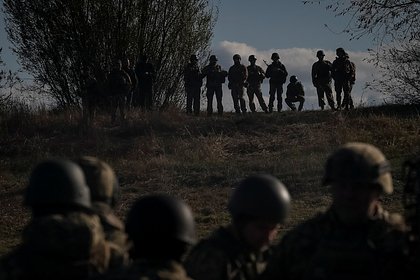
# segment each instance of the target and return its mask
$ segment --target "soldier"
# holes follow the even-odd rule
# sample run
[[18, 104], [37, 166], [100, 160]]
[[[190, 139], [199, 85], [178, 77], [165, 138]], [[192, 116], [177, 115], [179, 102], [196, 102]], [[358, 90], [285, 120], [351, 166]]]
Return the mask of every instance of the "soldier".
[[134, 103], [136, 107], [141, 107], [146, 110], [151, 110], [153, 106], [153, 85], [155, 77], [155, 71], [154, 67], [152, 63], [148, 62], [148, 57], [144, 54], [140, 56], [140, 57], [135, 67], [135, 72], [137, 76], [138, 82], [138, 92], [136, 97]]
[[381, 205], [381, 194], [389, 194], [393, 192], [393, 187], [389, 163], [380, 150], [371, 145], [363, 143], [348, 143], [337, 150], [327, 160], [322, 184], [330, 187], [332, 198], [332, 204], [326, 212], [318, 215], [296, 227], [284, 236], [261, 279], [399, 279], [400, 267], [404, 261], [403, 254], [405, 225], [401, 216], [397, 214], [392, 214], [383, 209]]
[[265, 77], [265, 72], [260, 66], [256, 65], [256, 59], [255, 55], [250, 55], [248, 59], [251, 64], [247, 67], [248, 73], [247, 86], [247, 93], [249, 100], [249, 105], [252, 112], [256, 112], [256, 107], [254, 101], [254, 93], [257, 98], [262, 109], [265, 113], [269, 113], [268, 112], [267, 106], [262, 96], [261, 85]]
[[125, 120], [126, 97], [132, 86], [131, 80], [129, 75], [122, 69], [122, 64], [121, 60], [116, 60], [113, 65], [113, 68], [108, 76], [107, 83], [108, 81], [108, 88], [110, 97], [111, 115], [113, 123], [116, 119], [116, 113], [119, 107], [121, 118], [123, 120]]
[[196, 55], [191, 55], [190, 61], [187, 65], [184, 70], [184, 82], [186, 91], [187, 99], [186, 110], [187, 114], [192, 114], [194, 111], [194, 115], [198, 116], [200, 111], [200, 98], [202, 82], [203, 77], [198, 64], [198, 59]]
[[276, 97], [277, 92], [277, 99], [278, 103], [277, 108], [279, 113], [282, 109], [282, 101], [283, 85], [286, 81], [288, 73], [284, 65], [280, 61], [279, 54], [274, 52], [270, 58], [274, 61], [267, 67], [266, 74], [266, 78], [270, 78], [269, 83], [269, 103], [268, 108], [270, 113], [273, 112], [274, 101]]
[[300, 103], [298, 109], [299, 112], [303, 109], [304, 101], [305, 101], [304, 94], [304, 90], [303, 86], [300, 81], [298, 81], [297, 77], [293, 74], [290, 78], [290, 82], [287, 87], [285, 103], [293, 110], [291, 111], [296, 111], [296, 106], [295, 108], [294, 102], [298, 102]]
[[122, 68], [130, 77], [131, 83], [131, 87], [127, 93], [126, 100], [126, 106], [129, 110], [130, 106], [131, 108], [133, 96], [136, 94], [138, 81], [137, 80], [136, 74], [132, 66], [131, 65], [130, 61], [128, 58], [124, 58], [122, 61]]
[[[352, 65], [346, 56], [346, 53], [343, 48], [337, 48], [336, 51], [337, 58], [334, 61], [332, 65], [332, 77], [334, 80], [334, 85], [336, 93], [337, 105], [337, 109], [341, 109], [343, 107], [348, 108], [349, 104], [350, 89], [353, 70], [352, 69]], [[342, 91], [344, 93], [344, 97], [341, 101], [341, 95]]]
[[193, 216], [189, 207], [183, 202], [177, 199], [163, 195], [149, 195], [138, 200], [129, 211], [126, 222], [126, 230], [130, 238], [134, 245], [130, 253], [133, 262], [130, 266], [122, 271], [111, 274], [106, 279], [143, 279], [190, 280], [181, 264], [181, 260], [187, 250], [195, 241], [195, 226]]
[[[348, 101], [347, 105], [345, 108], [346, 110], [350, 109], [354, 109], [354, 105], [353, 100], [351, 94], [353, 87], [355, 83], [356, 77], [356, 68], [355, 64], [351, 61], [350, 62], [351, 68], [350, 81]], [[345, 56], [348, 60], [349, 58], [349, 57], [348, 53], [345, 53]]]
[[285, 187], [277, 178], [267, 175], [256, 175], [249, 177], [242, 181], [234, 191], [228, 203], [228, 207], [232, 220], [231, 224], [226, 227], [222, 227], [217, 230], [208, 238], [200, 242], [191, 252], [187, 258], [185, 264], [188, 273], [193, 279], [200, 280], [246, 280], [255, 279], [264, 269], [267, 261], [270, 256], [270, 245], [276, 237], [279, 225], [284, 222], [289, 209], [290, 201], [289, 193]]
[[109, 251], [99, 219], [92, 211], [89, 190], [85, 182], [82, 170], [74, 163], [66, 160], [48, 160], [37, 165], [30, 177], [29, 184], [25, 193], [24, 204], [32, 209], [32, 219], [23, 231], [22, 242], [18, 248], [0, 260], [0, 279], [86, 279], [99, 273], [103, 273], [107, 269], [108, 263]]
[[324, 93], [328, 103], [331, 109], [335, 111], [335, 106], [334, 99], [332, 93], [331, 80], [332, 82], [332, 65], [330, 61], [324, 60], [325, 55], [323, 50], [318, 50], [317, 55], [318, 61], [313, 64], [311, 73], [312, 78], [312, 82], [317, 91], [318, 99], [318, 103], [321, 109], [324, 110], [325, 102], [324, 97]]
[[241, 112], [245, 115], [247, 110], [246, 107], [245, 100], [243, 96], [244, 94], [244, 86], [248, 76], [247, 68], [241, 62], [241, 57], [238, 53], [233, 56], [234, 65], [229, 68], [228, 75], [228, 79], [229, 81], [228, 86], [230, 90], [231, 88], [231, 93], [236, 114], [241, 114]]
[[90, 190], [92, 207], [94, 211], [99, 217], [105, 233], [105, 237], [108, 242], [114, 246], [111, 247], [112, 253], [109, 267], [114, 268], [125, 264], [128, 259], [128, 240], [124, 230], [123, 222], [115, 215], [113, 210], [116, 204], [118, 197], [118, 192], [119, 186], [117, 178], [112, 168], [106, 163], [94, 157], [85, 156], [78, 159], [77, 162], [82, 169], [86, 178], [86, 182]]
[[101, 92], [98, 81], [93, 74], [89, 69], [85, 69], [85, 73], [82, 77], [83, 86], [82, 84], [82, 96], [83, 118], [83, 122], [85, 127], [89, 127], [93, 121], [99, 101], [101, 96]]
[[227, 75], [227, 71], [222, 70], [221, 66], [217, 64], [218, 58], [214, 55], [210, 55], [210, 61], [209, 65], [205, 66], [202, 71], [204, 77], [206, 77], [207, 99], [207, 112], [208, 116], [211, 116], [213, 112], [213, 96], [216, 95], [218, 115], [223, 115], [223, 111], [222, 96], [223, 96], [222, 85], [225, 81]]

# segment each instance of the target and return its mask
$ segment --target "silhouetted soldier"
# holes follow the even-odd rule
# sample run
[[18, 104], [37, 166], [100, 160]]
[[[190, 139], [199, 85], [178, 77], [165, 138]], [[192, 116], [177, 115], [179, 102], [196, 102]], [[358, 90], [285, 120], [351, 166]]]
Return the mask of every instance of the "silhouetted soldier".
[[153, 99], [154, 101], [153, 92], [153, 87], [155, 76], [155, 71], [154, 67], [152, 63], [148, 62], [148, 57], [145, 55], [141, 55], [135, 67], [135, 71], [137, 76], [138, 82], [138, 94], [135, 99], [134, 106], [140, 106], [147, 110], [151, 110], [153, 107]]
[[[349, 109], [354, 109], [354, 105], [351, 93], [356, 79], [356, 68], [355, 64], [351, 61], [350, 60], [351, 68], [350, 81], [348, 103], [345, 108], [346, 110]], [[349, 55], [346, 53], [345, 55], [347, 59], [349, 59]]]
[[303, 86], [300, 81], [298, 81], [297, 77], [293, 74], [290, 78], [290, 82], [287, 87], [285, 103], [294, 111], [296, 110], [296, 106], [292, 103], [296, 102], [300, 102], [298, 109], [299, 112], [303, 109], [304, 101], [305, 101], [304, 94], [304, 90]]
[[217, 58], [214, 54], [210, 56], [210, 61], [209, 65], [205, 66], [202, 71], [204, 77], [206, 77], [207, 99], [207, 114], [210, 116], [213, 112], [213, 96], [216, 95], [218, 115], [223, 115], [223, 107], [222, 100], [223, 94], [222, 85], [225, 81], [227, 75], [227, 71], [222, 70], [221, 66], [217, 64]]
[[177, 199], [163, 195], [150, 195], [141, 198], [135, 202], [128, 214], [126, 222], [126, 230], [133, 244], [130, 255], [133, 260], [132, 264], [128, 268], [110, 275], [105, 279], [138, 279], [151, 280], [155, 279], [178, 280], [190, 280], [181, 264], [183, 256], [187, 250], [195, 241], [195, 228], [193, 216], [189, 207], [183, 202]]
[[266, 73], [266, 78], [270, 78], [269, 83], [269, 102], [268, 109], [269, 107], [269, 112], [273, 112], [274, 101], [276, 98], [276, 92], [277, 94], [277, 103], [278, 101], [277, 108], [279, 113], [282, 109], [282, 101], [283, 85], [286, 81], [288, 73], [284, 65], [280, 61], [278, 53], [273, 53], [271, 57], [273, 61], [267, 68]]
[[317, 54], [318, 61], [313, 64], [311, 73], [313, 85], [316, 87], [319, 107], [323, 110], [325, 105], [324, 94], [325, 94], [328, 103], [331, 109], [335, 110], [335, 105], [333, 96], [332, 91], [331, 83], [332, 79], [332, 65], [330, 61], [324, 60], [325, 55], [323, 51], [319, 50]]
[[198, 64], [198, 60], [196, 55], [191, 55], [190, 61], [187, 65], [184, 70], [184, 81], [187, 98], [186, 106], [186, 110], [187, 114], [191, 114], [194, 112], [195, 115], [199, 115], [200, 109], [200, 99], [202, 82], [203, 76], [201, 72]]
[[89, 70], [85, 70], [84, 76], [81, 78], [83, 79], [82, 96], [83, 121], [85, 126], [90, 126], [94, 118], [100, 99], [102, 95], [99, 85], [93, 73]]
[[234, 191], [229, 201], [228, 207], [232, 220], [229, 226], [220, 228], [212, 233], [210, 237], [199, 242], [192, 250], [185, 262], [185, 266], [189, 275], [195, 280], [248, 280], [255, 279], [264, 270], [268, 260], [271, 255], [270, 246], [276, 237], [278, 230], [279, 224], [283, 223], [288, 213], [290, 201], [289, 193], [285, 187], [277, 178], [267, 175], [257, 175], [249, 177], [242, 181]]
[[62, 160], [48, 160], [37, 165], [31, 174], [24, 198], [25, 205], [30, 207], [32, 214], [32, 218], [24, 230], [22, 236], [22, 242], [17, 249], [0, 259], [0, 279], [4, 280], [15, 279], [86, 279], [99, 273], [104, 273], [108, 266], [109, 248], [106, 242], [99, 218], [92, 212], [89, 190], [85, 182], [82, 170], [73, 162]]
[[241, 58], [239, 54], [235, 54], [233, 57], [234, 65], [230, 67], [228, 74], [228, 79], [229, 81], [228, 86], [230, 90], [231, 88], [231, 93], [236, 114], [241, 114], [241, 110], [244, 115], [247, 111], [244, 97], [244, 86], [248, 76], [247, 69], [241, 62]]
[[363, 143], [348, 143], [330, 155], [325, 166], [325, 172], [322, 184], [329, 187], [332, 195], [332, 203], [327, 210], [304, 222], [287, 233], [282, 239], [264, 273], [260, 279], [328, 279], [401, 279], [401, 273], [400, 269], [404, 262], [405, 225], [401, 216], [397, 214], [392, 214], [383, 209], [381, 203], [381, 194], [390, 194], [393, 190], [392, 180], [389, 163], [380, 150], [371, 145]]
[[[352, 75], [352, 65], [348, 59], [348, 55], [346, 58], [346, 53], [343, 48], [337, 48], [336, 53], [337, 57], [334, 61], [332, 67], [332, 77], [334, 80], [334, 85], [336, 93], [337, 105], [337, 109], [341, 109], [343, 107], [348, 107], [349, 103], [349, 100]], [[341, 93], [344, 92], [344, 97], [342, 101], [341, 97]]]
[[249, 100], [249, 105], [252, 112], [256, 112], [256, 107], [254, 101], [254, 95], [256, 96], [263, 111], [267, 113], [268, 111], [267, 106], [263, 98], [262, 94], [261, 85], [265, 77], [265, 72], [260, 66], [256, 65], [256, 59], [254, 55], [250, 55], [248, 59], [250, 64], [247, 68], [248, 72], [247, 85], [247, 93]]
[[126, 98], [127, 94], [131, 89], [132, 85], [130, 77], [123, 69], [122, 71], [122, 65], [121, 60], [116, 60], [114, 63], [113, 68], [108, 76], [107, 83], [108, 81], [108, 88], [110, 97], [111, 115], [112, 121], [115, 121], [116, 117], [116, 113], [119, 107], [121, 118], [123, 121], [126, 117], [125, 113], [126, 107]]
[[131, 83], [131, 87], [127, 94], [126, 99], [126, 106], [129, 110], [130, 106], [131, 108], [133, 96], [135, 96], [137, 92], [137, 86], [138, 82], [136, 74], [132, 66], [131, 65], [130, 61], [128, 58], [124, 58], [122, 61], [122, 68], [130, 77]]

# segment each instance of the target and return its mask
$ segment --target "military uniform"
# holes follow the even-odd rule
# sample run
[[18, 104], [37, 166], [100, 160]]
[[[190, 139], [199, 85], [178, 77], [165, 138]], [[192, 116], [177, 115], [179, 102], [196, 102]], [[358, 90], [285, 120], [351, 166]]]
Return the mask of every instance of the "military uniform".
[[255, 279], [265, 268], [268, 259], [270, 255], [270, 250], [259, 252], [253, 252], [233, 234], [232, 228], [226, 228], [222, 227], [217, 230], [207, 239], [203, 240], [194, 247], [188, 256], [185, 262], [185, 266], [188, 273], [193, 279], [200, 280], [246, 280]]
[[[304, 96], [304, 90], [303, 86], [300, 81], [290, 79], [292, 81], [288, 84], [286, 93], [286, 97], [285, 101], [288, 106], [294, 111], [297, 109], [293, 103], [295, 102], [299, 102], [300, 103], [297, 111], [301, 111], [303, 107], [305, 99]], [[294, 77], [293, 75], [291, 78]]]
[[110, 73], [108, 77], [108, 88], [110, 97], [111, 115], [113, 122], [116, 118], [116, 113], [119, 107], [121, 118], [125, 120], [126, 101], [126, 97], [131, 88], [132, 83], [130, 77], [124, 70], [120, 69], [113, 69]]
[[11, 279], [84, 279], [104, 272], [107, 268], [110, 254], [99, 219], [96, 215], [91, 215], [79, 212], [73, 212], [65, 214], [57, 214], [38, 217], [34, 219], [24, 228], [22, 244], [14, 251], [2, 258], [0, 262], [0, 279], [6, 280]]
[[247, 84], [248, 82], [247, 93], [249, 99], [249, 103], [250, 109], [253, 113], [256, 111], [256, 107], [254, 101], [254, 95], [256, 96], [262, 109], [264, 112], [268, 112], [267, 106], [264, 100], [262, 95], [261, 84], [265, 77], [265, 73], [264, 71], [260, 66], [256, 65], [251, 65], [247, 66], [248, 73]]
[[273, 112], [274, 101], [276, 98], [276, 92], [277, 94], [277, 108], [279, 112], [282, 110], [282, 101], [283, 85], [286, 81], [288, 73], [285, 67], [281, 62], [277, 60], [272, 62], [267, 68], [266, 73], [266, 78], [270, 78], [269, 83], [269, 103], [268, 107], [270, 112]]
[[[334, 85], [336, 93], [337, 105], [338, 108], [349, 106], [350, 99], [351, 83], [353, 69], [352, 65], [348, 59], [345, 55], [341, 56], [342, 57], [337, 57], [334, 61], [332, 65], [332, 77], [334, 80]], [[343, 91], [344, 95], [343, 100], [341, 99], [342, 95], [341, 95]]]
[[203, 77], [198, 64], [195, 56], [191, 56], [191, 62], [187, 64], [184, 70], [184, 81], [187, 97], [187, 102], [186, 107], [187, 114], [191, 114], [194, 112], [195, 115], [199, 115], [200, 109], [200, 98], [202, 82]]
[[139, 106], [147, 110], [151, 110], [153, 106], [153, 85], [155, 77], [155, 71], [154, 67], [152, 63], [147, 62], [147, 59], [143, 56], [140, 60], [135, 67], [135, 71], [138, 81], [138, 90], [133, 102], [134, 106], [138, 107]]
[[333, 97], [331, 84], [332, 78], [331, 76], [332, 66], [331, 62], [324, 60], [318, 61], [313, 64], [311, 73], [313, 85], [316, 87], [318, 99], [318, 103], [321, 109], [324, 109], [325, 104], [324, 95], [326, 96], [329, 105], [333, 110], [335, 107], [335, 105]]
[[244, 96], [243, 98], [244, 92], [244, 87], [246, 80], [248, 76], [247, 67], [242, 64], [238, 63], [231, 66], [228, 73], [229, 87], [231, 89], [231, 93], [236, 114], [245, 113], [247, 112]]
[[396, 214], [391, 214], [379, 207], [375, 216], [364, 225], [356, 228], [350, 228], [341, 223], [332, 209], [305, 222], [286, 234], [277, 248], [273, 257], [261, 278], [265, 280], [272, 279], [397, 279], [404, 259], [404, 226], [402, 217]]
[[222, 98], [223, 96], [222, 85], [225, 81], [227, 75], [226, 71], [223, 71], [220, 65], [216, 64], [209, 64], [203, 68], [202, 73], [206, 78], [206, 82], [207, 94], [206, 92], [207, 100], [207, 114], [210, 115], [213, 113], [213, 96], [216, 95], [218, 115], [223, 114], [223, 109]]

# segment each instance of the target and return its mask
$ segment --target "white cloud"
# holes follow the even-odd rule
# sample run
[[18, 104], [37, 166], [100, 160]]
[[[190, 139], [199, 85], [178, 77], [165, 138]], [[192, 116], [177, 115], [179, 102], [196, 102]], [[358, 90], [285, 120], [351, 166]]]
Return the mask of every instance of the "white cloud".
[[[259, 50], [244, 43], [226, 41], [222, 41], [218, 45], [213, 47], [213, 54], [217, 55], [220, 65], [227, 70], [233, 63], [232, 56], [237, 53], [241, 55], [243, 64], [248, 65], [248, 56], [254, 54], [257, 58], [257, 63], [265, 69], [264, 61], [271, 63], [270, 57], [273, 52], [279, 53], [281, 62], [286, 66], [289, 75], [296, 75], [303, 84], [305, 88], [306, 101], [304, 109], [318, 109], [316, 93], [311, 81], [311, 68], [313, 63], [317, 61], [316, 55], [317, 49], [296, 48], [280, 49]], [[372, 80], [376, 72], [375, 67], [366, 61], [369, 56], [369, 52], [356, 52], [348, 51], [350, 58], [356, 65], [356, 83], [352, 92], [353, 99], [356, 105], [361, 104], [365, 106], [383, 104], [383, 96], [379, 93], [370, 91], [364, 88], [366, 83]], [[227, 111], [233, 110], [230, 92], [225, 85], [223, 102]], [[332, 61], [335, 59], [335, 49], [327, 50], [323, 49], [326, 55], [325, 59]], [[263, 82], [263, 94], [265, 99], [268, 100], [268, 79]], [[283, 108], [287, 107], [284, 102]], [[284, 89], [286, 88], [286, 83]]]

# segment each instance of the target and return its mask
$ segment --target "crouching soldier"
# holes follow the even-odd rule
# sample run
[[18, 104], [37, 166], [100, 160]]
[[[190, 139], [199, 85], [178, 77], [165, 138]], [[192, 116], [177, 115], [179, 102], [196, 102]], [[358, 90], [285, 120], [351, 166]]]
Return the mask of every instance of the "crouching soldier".
[[304, 96], [304, 89], [302, 84], [298, 81], [297, 77], [294, 75], [290, 77], [290, 82], [287, 87], [285, 103], [294, 111], [296, 110], [296, 106], [292, 103], [296, 102], [300, 102], [299, 103], [298, 111], [302, 111], [304, 102], [305, 101]]

